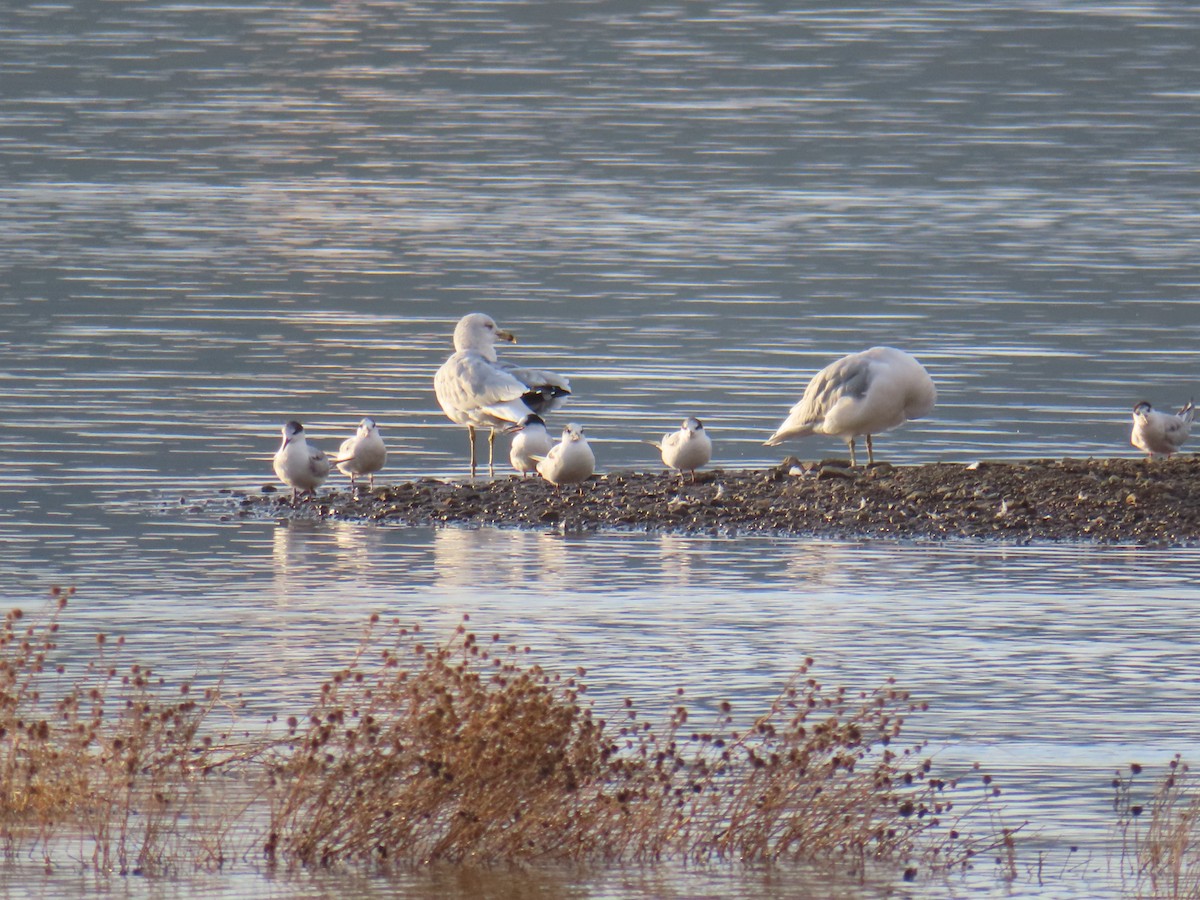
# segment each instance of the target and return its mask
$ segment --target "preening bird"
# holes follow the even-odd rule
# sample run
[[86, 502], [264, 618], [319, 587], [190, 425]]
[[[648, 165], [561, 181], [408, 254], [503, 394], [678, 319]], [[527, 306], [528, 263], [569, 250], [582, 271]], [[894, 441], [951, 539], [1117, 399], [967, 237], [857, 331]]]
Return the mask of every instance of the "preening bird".
[[686, 471], [690, 472], [694, 483], [696, 470], [709, 462], [712, 454], [712, 442], [702, 423], [696, 417], [688, 417], [678, 431], [664, 435], [661, 442], [648, 442], [660, 450], [663, 463], [669, 467], [678, 470], [681, 476]]
[[496, 340], [517, 341], [513, 334], [498, 327], [493, 318], [481, 313], [472, 313], [459, 320], [454, 333], [455, 351], [438, 370], [434, 379], [435, 394], [444, 412], [454, 423], [467, 426], [470, 442], [470, 471], [473, 479], [476, 471], [475, 428], [489, 428], [489, 474], [494, 475], [493, 453], [496, 430], [511, 427], [530, 414], [544, 415], [561, 404], [570, 393], [568, 379], [553, 372], [516, 366], [498, 361], [495, 345]]
[[922, 365], [909, 353], [890, 347], [875, 347], [865, 351], [849, 355], [830, 364], [815, 375], [809, 383], [801, 399], [765, 446], [775, 446], [790, 437], [817, 433], [837, 436], [846, 441], [851, 457], [851, 464], [855, 466], [855, 439], [865, 434], [869, 461], [873, 463], [872, 435], [892, 429], [910, 420], [928, 415], [934, 407], [937, 394], [932, 380]]
[[1169, 456], [1178, 451], [1190, 434], [1195, 412], [1193, 402], [1189, 401], [1177, 414], [1164, 413], [1154, 410], [1149, 402], [1141, 401], [1133, 408], [1131, 443], [1148, 454], [1148, 459], [1158, 455]]
[[302, 424], [295, 420], [287, 422], [282, 428], [283, 440], [273, 459], [273, 468], [278, 478], [293, 489], [293, 501], [297, 500], [300, 492], [313, 493], [324, 481], [330, 472], [330, 461], [324, 452], [307, 442]]
[[557, 488], [564, 484], [583, 482], [593, 474], [595, 466], [594, 455], [584, 435], [582, 427], [574, 423], [568, 423], [563, 430], [561, 441], [550, 449], [545, 457], [537, 459], [537, 472]]
[[350, 478], [352, 487], [356, 484], [356, 477], [360, 475], [368, 475], [369, 488], [373, 489], [374, 473], [382, 469], [386, 461], [386, 448], [375, 421], [368, 416], [361, 420], [355, 435], [347, 439], [341, 444], [337, 457], [334, 462], [339, 470]]
[[510, 461], [513, 467], [524, 476], [536, 471], [538, 458], [545, 457], [549, 452], [553, 443], [545, 426], [544, 420], [536, 414], [528, 414], [517, 424], [510, 450]]

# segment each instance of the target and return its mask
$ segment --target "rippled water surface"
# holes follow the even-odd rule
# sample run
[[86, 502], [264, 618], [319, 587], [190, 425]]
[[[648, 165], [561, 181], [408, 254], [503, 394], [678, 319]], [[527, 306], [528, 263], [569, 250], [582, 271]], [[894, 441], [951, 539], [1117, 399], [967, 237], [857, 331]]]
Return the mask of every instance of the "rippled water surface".
[[[367, 413], [379, 419], [390, 450], [387, 479], [462, 476], [467, 439], [439, 413], [430, 386], [458, 316], [481, 308], [520, 336], [506, 355], [567, 373], [575, 391], [568, 415], [588, 428], [602, 471], [655, 466], [649, 440], [693, 413], [706, 420], [722, 467], [764, 467], [779, 457], [762, 445], [815, 370], [837, 356], [883, 342], [908, 348], [926, 364], [940, 388], [936, 414], [877, 440], [879, 455], [897, 462], [1126, 454], [1132, 403], [1182, 404], [1196, 392], [1200, 313], [1200, 15], [1190, 4], [1038, 2], [845, 5], [475, 2], [264, 2], [233, 4], [24, 3], [4, 13], [0, 37], [0, 425], [0, 591], [6, 604], [32, 606], [55, 582], [80, 586], [70, 624], [122, 634], [161, 671], [223, 670], [245, 688], [257, 716], [296, 710], [321, 675], [341, 663], [372, 611], [449, 627], [464, 613], [564, 666], [587, 665], [601, 697], [639, 696], [650, 707], [682, 683], [693, 697], [748, 705], [768, 697], [807, 654], [828, 680], [869, 687], [890, 674], [933, 706], [910, 725], [951, 763], [982, 760], [1002, 778], [1014, 820], [1027, 819], [1056, 877], [1043, 887], [1023, 868], [1021, 890], [1053, 896], [1114, 896], [1108, 780], [1116, 766], [1194, 750], [1200, 723], [1194, 628], [1200, 552], [1078, 546], [940, 545], [409, 529], [224, 520], [202, 502], [266, 484], [281, 423], [295, 417], [329, 450]], [[453, 887], [552, 896], [790, 895], [805, 877], [669, 873]], [[842, 451], [836, 440], [813, 437], [784, 449], [813, 458]], [[269, 888], [252, 873], [203, 890], [249, 893]], [[986, 879], [935, 888], [946, 895], [1003, 890]], [[829, 887], [829, 896], [876, 897], [890, 886]], [[1075, 844], [1092, 856], [1087, 877], [1065, 848]], [[452, 889], [434, 879], [408, 885], [433, 896]]]

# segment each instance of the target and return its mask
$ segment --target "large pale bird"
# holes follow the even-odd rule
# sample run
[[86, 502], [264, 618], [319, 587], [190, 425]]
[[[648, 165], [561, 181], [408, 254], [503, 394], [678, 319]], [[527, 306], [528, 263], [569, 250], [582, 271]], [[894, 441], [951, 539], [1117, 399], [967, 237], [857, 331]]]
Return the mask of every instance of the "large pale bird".
[[821, 434], [841, 437], [848, 444], [852, 465], [856, 465], [855, 442], [858, 436], [865, 435], [869, 461], [873, 463], [872, 435], [892, 429], [910, 420], [926, 416], [933, 410], [937, 394], [932, 380], [922, 365], [909, 353], [890, 347], [876, 347], [849, 355], [830, 364], [813, 377], [799, 402], [765, 445], [774, 446], [791, 437]]
[[330, 462], [325, 453], [307, 442], [302, 424], [294, 420], [286, 423], [282, 428], [283, 442], [273, 458], [273, 468], [280, 480], [293, 489], [293, 502], [301, 492], [312, 493], [323, 483], [330, 471]]
[[1158, 455], [1169, 456], [1178, 451], [1190, 433], [1195, 413], [1193, 402], [1189, 402], [1175, 415], [1154, 410], [1148, 401], [1140, 401], [1133, 409], [1133, 423], [1131, 435], [1131, 443], [1148, 454], [1148, 459]]
[[542, 416], [560, 405], [570, 393], [568, 379], [553, 372], [520, 367], [499, 361], [495, 346], [497, 339], [516, 343], [514, 334], [498, 327], [493, 318], [481, 313], [472, 313], [459, 320], [454, 333], [455, 351], [439, 369], [434, 378], [435, 394], [444, 412], [454, 423], [467, 426], [470, 442], [470, 471], [473, 479], [476, 471], [475, 428], [489, 428], [489, 474], [494, 475], [494, 442], [497, 429], [509, 429], [530, 414]]

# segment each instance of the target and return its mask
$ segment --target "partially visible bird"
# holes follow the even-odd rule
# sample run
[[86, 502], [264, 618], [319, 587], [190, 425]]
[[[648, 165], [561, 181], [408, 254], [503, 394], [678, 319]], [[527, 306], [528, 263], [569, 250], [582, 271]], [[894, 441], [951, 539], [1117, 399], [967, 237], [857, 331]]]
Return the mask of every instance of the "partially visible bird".
[[555, 485], [556, 489], [562, 485], [582, 482], [593, 474], [595, 466], [594, 455], [584, 435], [582, 427], [574, 423], [568, 423], [564, 428], [560, 442], [552, 447], [545, 457], [537, 459], [537, 472], [546, 480]]
[[369, 417], [363, 417], [354, 436], [347, 439], [341, 444], [337, 457], [333, 462], [342, 473], [349, 476], [352, 488], [356, 483], [356, 476], [368, 475], [369, 489], [373, 489], [374, 473], [382, 469], [386, 461], [386, 448], [375, 421]]
[[530, 414], [544, 415], [561, 404], [570, 393], [568, 379], [553, 372], [519, 367], [499, 361], [495, 349], [496, 339], [517, 342], [513, 334], [498, 327], [493, 318], [481, 313], [472, 313], [459, 320], [454, 333], [455, 351], [439, 369], [434, 378], [435, 394], [444, 412], [454, 423], [467, 426], [470, 442], [470, 471], [473, 479], [476, 471], [475, 428], [489, 427], [489, 474], [494, 475], [493, 455], [496, 429], [509, 427]]
[[1169, 456], [1178, 451], [1189, 435], [1195, 414], [1194, 404], [1191, 400], [1175, 415], [1154, 410], [1149, 402], [1141, 401], [1133, 408], [1131, 441], [1132, 445], [1146, 452], [1148, 460], [1156, 455]]
[[709, 462], [712, 454], [712, 442], [702, 423], [696, 417], [688, 417], [678, 431], [664, 435], [661, 442], [649, 442], [661, 451], [663, 464], [680, 472], [681, 479], [684, 472], [689, 470], [694, 483], [696, 470]]
[[323, 483], [330, 471], [330, 461], [324, 452], [307, 442], [302, 424], [294, 420], [286, 423], [282, 428], [283, 440], [273, 459], [273, 468], [278, 478], [293, 489], [293, 501], [297, 500], [300, 492], [312, 493]]
[[936, 402], [936, 388], [924, 367], [909, 353], [890, 347], [875, 347], [838, 360], [818, 372], [809, 383], [800, 401], [765, 445], [774, 446], [793, 436], [804, 436], [816, 433], [842, 437], [848, 444], [852, 465], [856, 465], [855, 438], [865, 434], [869, 460], [873, 463], [872, 435], [895, 428], [907, 421], [929, 415]]
[[513, 467], [524, 476], [537, 470], [537, 458], [545, 457], [553, 445], [542, 418], [532, 413], [522, 418], [517, 424], [510, 451], [510, 461]]

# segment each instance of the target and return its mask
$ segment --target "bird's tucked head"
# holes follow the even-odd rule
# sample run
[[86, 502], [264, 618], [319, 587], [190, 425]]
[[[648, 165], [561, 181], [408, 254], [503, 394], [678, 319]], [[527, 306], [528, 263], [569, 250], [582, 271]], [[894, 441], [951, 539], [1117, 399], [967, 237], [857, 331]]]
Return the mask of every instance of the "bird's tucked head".
[[358, 431], [359, 435], [364, 437], [368, 435], [378, 427], [374, 419], [370, 417], [364, 417], [361, 421], [358, 427]]
[[563, 442], [572, 442], [579, 441], [584, 439], [583, 427], [575, 423], [568, 423], [564, 428], [562, 435]]
[[682, 429], [689, 432], [698, 432], [703, 430], [703, 425], [700, 420], [694, 417], [689, 417], [682, 423]]
[[1133, 409], [1133, 414], [1136, 416], [1146, 416], [1152, 411], [1152, 407], [1150, 403], [1144, 400], [1137, 403]]
[[543, 419], [536, 414], [531, 413], [521, 418], [516, 424], [512, 430], [517, 431], [523, 430], [531, 426], [535, 427], [540, 426], [544, 429], [545, 423]]

